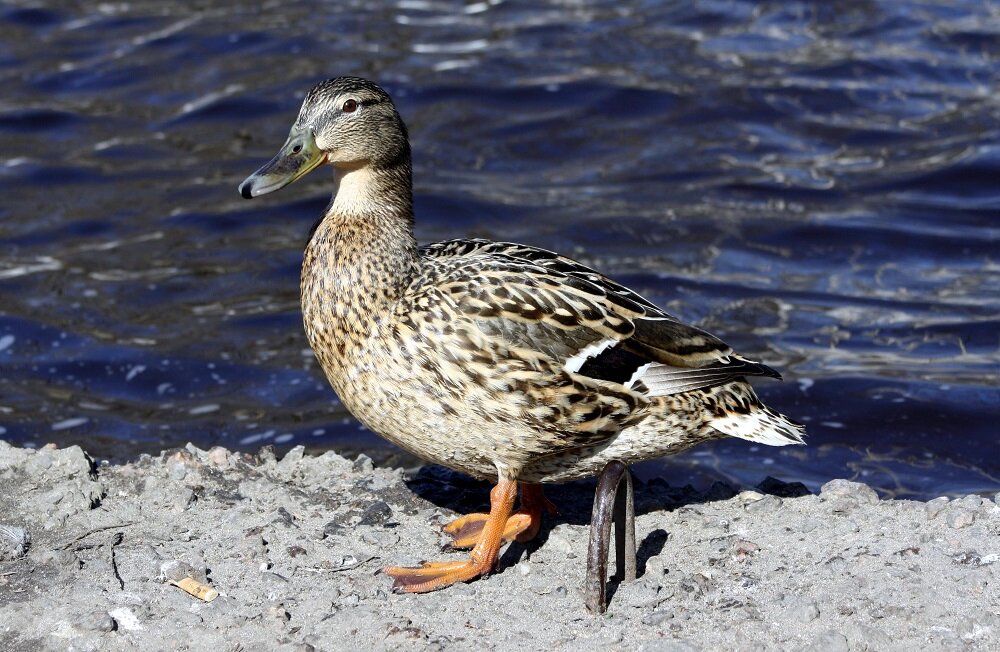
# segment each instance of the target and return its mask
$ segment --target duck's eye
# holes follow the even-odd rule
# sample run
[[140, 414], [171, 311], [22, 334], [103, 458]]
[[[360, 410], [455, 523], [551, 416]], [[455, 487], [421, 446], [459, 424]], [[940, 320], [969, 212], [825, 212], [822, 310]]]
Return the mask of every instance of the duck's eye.
[[350, 113], [354, 112], [357, 108], [358, 104], [355, 99], [349, 99], [344, 102], [342, 107], [342, 111], [346, 113]]
[[292, 149], [292, 153], [294, 154], [298, 154], [302, 149], [302, 145], [300, 144], [296, 144]]

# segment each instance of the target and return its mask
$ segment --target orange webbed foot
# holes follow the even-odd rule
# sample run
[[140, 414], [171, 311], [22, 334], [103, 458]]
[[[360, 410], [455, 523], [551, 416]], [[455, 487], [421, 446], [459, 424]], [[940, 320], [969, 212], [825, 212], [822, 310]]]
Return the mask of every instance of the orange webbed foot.
[[394, 579], [393, 590], [397, 592], [414, 593], [423, 593], [441, 589], [456, 583], [472, 580], [489, 573], [493, 564], [469, 559], [469, 560], [449, 562], [425, 562], [419, 567], [388, 567], [383, 571]]
[[[425, 562], [419, 567], [387, 567], [384, 572], [394, 579], [393, 589], [398, 592], [421, 593], [437, 590], [459, 582], [469, 581], [489, 573], [497, 563], [500, 549], [504, 542], [503, 536], [508, 522], [512, 515], [514, 501], [517, 491], [517, 481], [501, 480], [491, 492], [491, 509], [489, 515], [472, 515], [466, 526], [480, 530], [480, 534], [468, 560], [451, 562]], [[464, 524], [459, 524], [456, 529], [461, 530]]]
[[[489, 515], [481, 513], [473, 513], [455, 519], [442, 528], [443, 532], [453, 539], [445, 548], [457, 550], [473, 548], [480, 539]], [[521, 512], [516, 512], [507, 519], [502, 535], [502, 543], [505, 544], [518, 539], [521, 534], [532, 527], [531, 515]]]

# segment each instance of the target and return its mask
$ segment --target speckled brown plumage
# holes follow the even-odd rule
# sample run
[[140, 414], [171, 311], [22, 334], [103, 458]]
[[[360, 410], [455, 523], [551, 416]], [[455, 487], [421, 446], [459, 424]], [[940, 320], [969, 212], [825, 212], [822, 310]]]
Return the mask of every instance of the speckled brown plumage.
[[370, 429], [424, 459], [482, 478], [531, 483], [561, 482], [597, 474], [610, 459], [629, 463], [681, 451], [700, 442], [728, 435], [772, 445], [801, 443], [802, 428], [761, 404], [745, 379], [751, 375], [778, 376], [772, 369], [739, 356], [715, 336], [681, 322], [632, 291], [573, 260], [526, 245], [459, 239], [418, 248], [413, 235], [410, 152], [403, 123], [385, 92], [364, 79], [338, 77], [310, 90], [283, 151], [240, 187], [247, 198], [278, 189], [321, 163], [333, 164], [337, 189], [306, 249], [300, 284], [305, 331], [327, 377], [346, 407]]

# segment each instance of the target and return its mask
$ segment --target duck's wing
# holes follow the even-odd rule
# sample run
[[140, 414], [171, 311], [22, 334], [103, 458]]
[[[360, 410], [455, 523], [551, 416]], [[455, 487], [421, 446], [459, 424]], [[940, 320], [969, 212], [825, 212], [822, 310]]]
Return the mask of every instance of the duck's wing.
[[680, 322], [634, 292], [575, 261], [543, 250], [517, 245], [479, 241], [451, 241], [424, 248], [423, 286], [432, 286], [435, 297], [422, 303], [443, 306], [455, 317], [448, 327], [455, 342], [455, 362], [477, 370], [481, 380], [522, 404], [521, 416], [538, 421], [541, 429], [562, 433], [560, 441], [547, 443], [550, 449], [595, 445], [648, 416], [645, 409], [654, 397], [712, 387], [751, 375], [778, 376], [772, 369], [738, 356], [725, 343], [709, 333]]
[[567, 371], [621, 384], [651, 397], [678, 393], [719, 385], [745, 376], [781, 377], [775, 370], [737, 355], [724, 341], [702, 329], [683, 323], [637, 293], [577, 261], [546, 250], [519, 244], [474, 239], [445, 241], [424, 248], [425, 257], [465, 269], [466, 285], [450, 286], [462, 297], [461, 310], [480, 317], [484, 331], [521, 346], [534, 346], [551, 356]]

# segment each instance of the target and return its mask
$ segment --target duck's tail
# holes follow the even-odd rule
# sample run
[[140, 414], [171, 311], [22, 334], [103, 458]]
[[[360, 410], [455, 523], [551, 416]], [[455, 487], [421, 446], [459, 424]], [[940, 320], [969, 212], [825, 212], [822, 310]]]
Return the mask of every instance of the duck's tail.
[[773, 446], [783, 446], [793, 444], [804, 444], [805, 427], [761, 403], [748, 383], [740, 382], [728, 386], [728, 400], [720, 403], [721, 413], [714, 416], [708, 424], [723, 434], [753, 442]]

